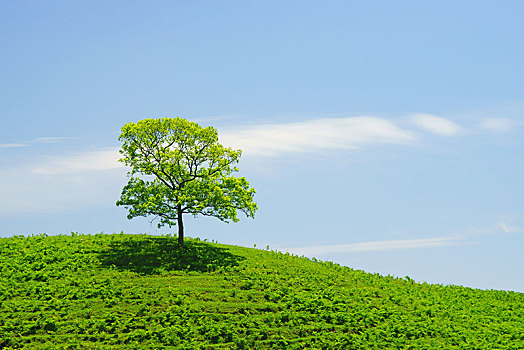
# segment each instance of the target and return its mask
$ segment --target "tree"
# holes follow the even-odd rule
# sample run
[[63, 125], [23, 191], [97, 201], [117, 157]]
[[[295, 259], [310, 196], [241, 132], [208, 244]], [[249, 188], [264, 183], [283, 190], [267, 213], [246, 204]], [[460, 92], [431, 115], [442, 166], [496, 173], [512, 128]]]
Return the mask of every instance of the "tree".
[[235, 167], [241, 155], [241, 150], [233, 150], [219, 144], [217, 131], [212, 127], [203, 128], [196, 123], [178, 117], [176, 118], [144, 119], [135, 123], [129, 123], [123, 126], [119, 138], [123, 143], [120, 152], [123, 157], [119, 160], [132, 169], [128, 173], [129, 180], [116, 204], [128, 209], [128, 220], [141, 215], [145, 217], [153, 215], [159, 220], [158, 227], [178, 225], [178, 244], [183, 245], [184, 230], [182, 216], [186, 214], [212, 216], [224, 222], [238, 222], [237, 212], [241, 211], [253, 219], [257, 206], [253, 199], [255, 191], [244, 177], [235, 177], [230, 174], [239, 170]]

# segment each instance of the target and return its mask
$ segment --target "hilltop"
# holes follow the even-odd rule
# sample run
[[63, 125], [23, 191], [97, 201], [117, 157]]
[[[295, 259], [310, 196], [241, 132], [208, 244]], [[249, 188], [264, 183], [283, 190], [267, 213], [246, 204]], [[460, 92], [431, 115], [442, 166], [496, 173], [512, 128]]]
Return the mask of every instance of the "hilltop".
[[524, 349], [524, 293], [416, 283], [408, 278], [385, 277], [333, 264], [277, 252], [205, 242], [188, 238], [183, 249], [177, 247], [176, 237], [143, 235], [105, 234], [87, 235], [66, 235], [0, 238], [0, 348], [68, 348], [94, 348], [251, 349]]

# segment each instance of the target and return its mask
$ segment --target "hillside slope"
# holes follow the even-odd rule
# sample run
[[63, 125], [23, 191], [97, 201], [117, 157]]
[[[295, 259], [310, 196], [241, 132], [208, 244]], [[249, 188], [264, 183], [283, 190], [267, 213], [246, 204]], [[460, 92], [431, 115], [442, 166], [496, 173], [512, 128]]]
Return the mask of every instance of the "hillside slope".
[[74, 234], [70, 236], [48, 236], [0, 238], [0, 348], [69, 348], [88, 348], [261, 349], [524, 349], [524, 294], [504, 291], [486, 291], [454, 286], [418, 284], [410, 280], [379, 276], [329, 263], [323, 263], [275, 252], [188, 240], [184, 249], [177, 249], [175, 237], [113, 234], [82, 235]]

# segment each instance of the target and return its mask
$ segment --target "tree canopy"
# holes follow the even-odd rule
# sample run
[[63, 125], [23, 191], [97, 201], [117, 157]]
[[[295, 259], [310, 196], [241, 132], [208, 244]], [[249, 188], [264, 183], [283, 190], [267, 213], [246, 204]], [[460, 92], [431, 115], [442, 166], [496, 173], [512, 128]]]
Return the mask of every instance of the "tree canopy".
[[178, 225], [178, 242], [182, 246], [184, 234], [182, 215], [186, 214], [212, 216], [224, 222], [238, 222], [238, 211], [244, 212], [246, 216], [254, 218], [257, 206], [253, 199], [255, 191], [244, 177], [237, 177], [230, 175], [238, 170], [235, 166], [241, 157], [241, 150], [235, 150], [222, 146], [218, 141], [218, 132], [212, 127], [203, 128], [196, 123], [178, 117], [174, 118], [146, 119], [123, 125], [119, 139], [122, 143], [120, 161], [132, 169], [128, 172], [129, 180], [116, 204], [128, 209], [128, 218], [154, 216], [158, 219], [158, 227]]

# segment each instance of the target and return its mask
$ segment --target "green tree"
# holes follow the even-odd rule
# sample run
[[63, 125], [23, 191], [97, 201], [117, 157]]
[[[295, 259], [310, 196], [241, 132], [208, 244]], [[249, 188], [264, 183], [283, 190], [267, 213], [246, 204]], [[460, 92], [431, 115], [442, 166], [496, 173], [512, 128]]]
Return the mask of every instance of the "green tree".
[[116, 204], [128, 209], [128, 219], [140, 216], [155, 216], [159, 221], [157, 227], [178, 225], [178, 243], [183, 246], [184, 230], [182, 216], [186, 214], [212, 216], [226, 222], [238, 222], [237, 212], [242, 211], [249, 217], [254, 217], [257, 206], [253, 199], [255, 191], [244, 177], [235, 177], [230, 174], [239, 170], [235, 166], [241, 155], [241, 150], [235, 150], [222, 146], [218, 141], [218, 132], [212, 127], [203, 128], [196, 123], [180, 118], [161, 118], [159, 119], [145, 119], [135, 123], [129, 123], [123, 126], [119, 138], [123, 143], [120, 152], [123, 157], [119, 160], [132, 169], [128, 173], [129, 180]]

